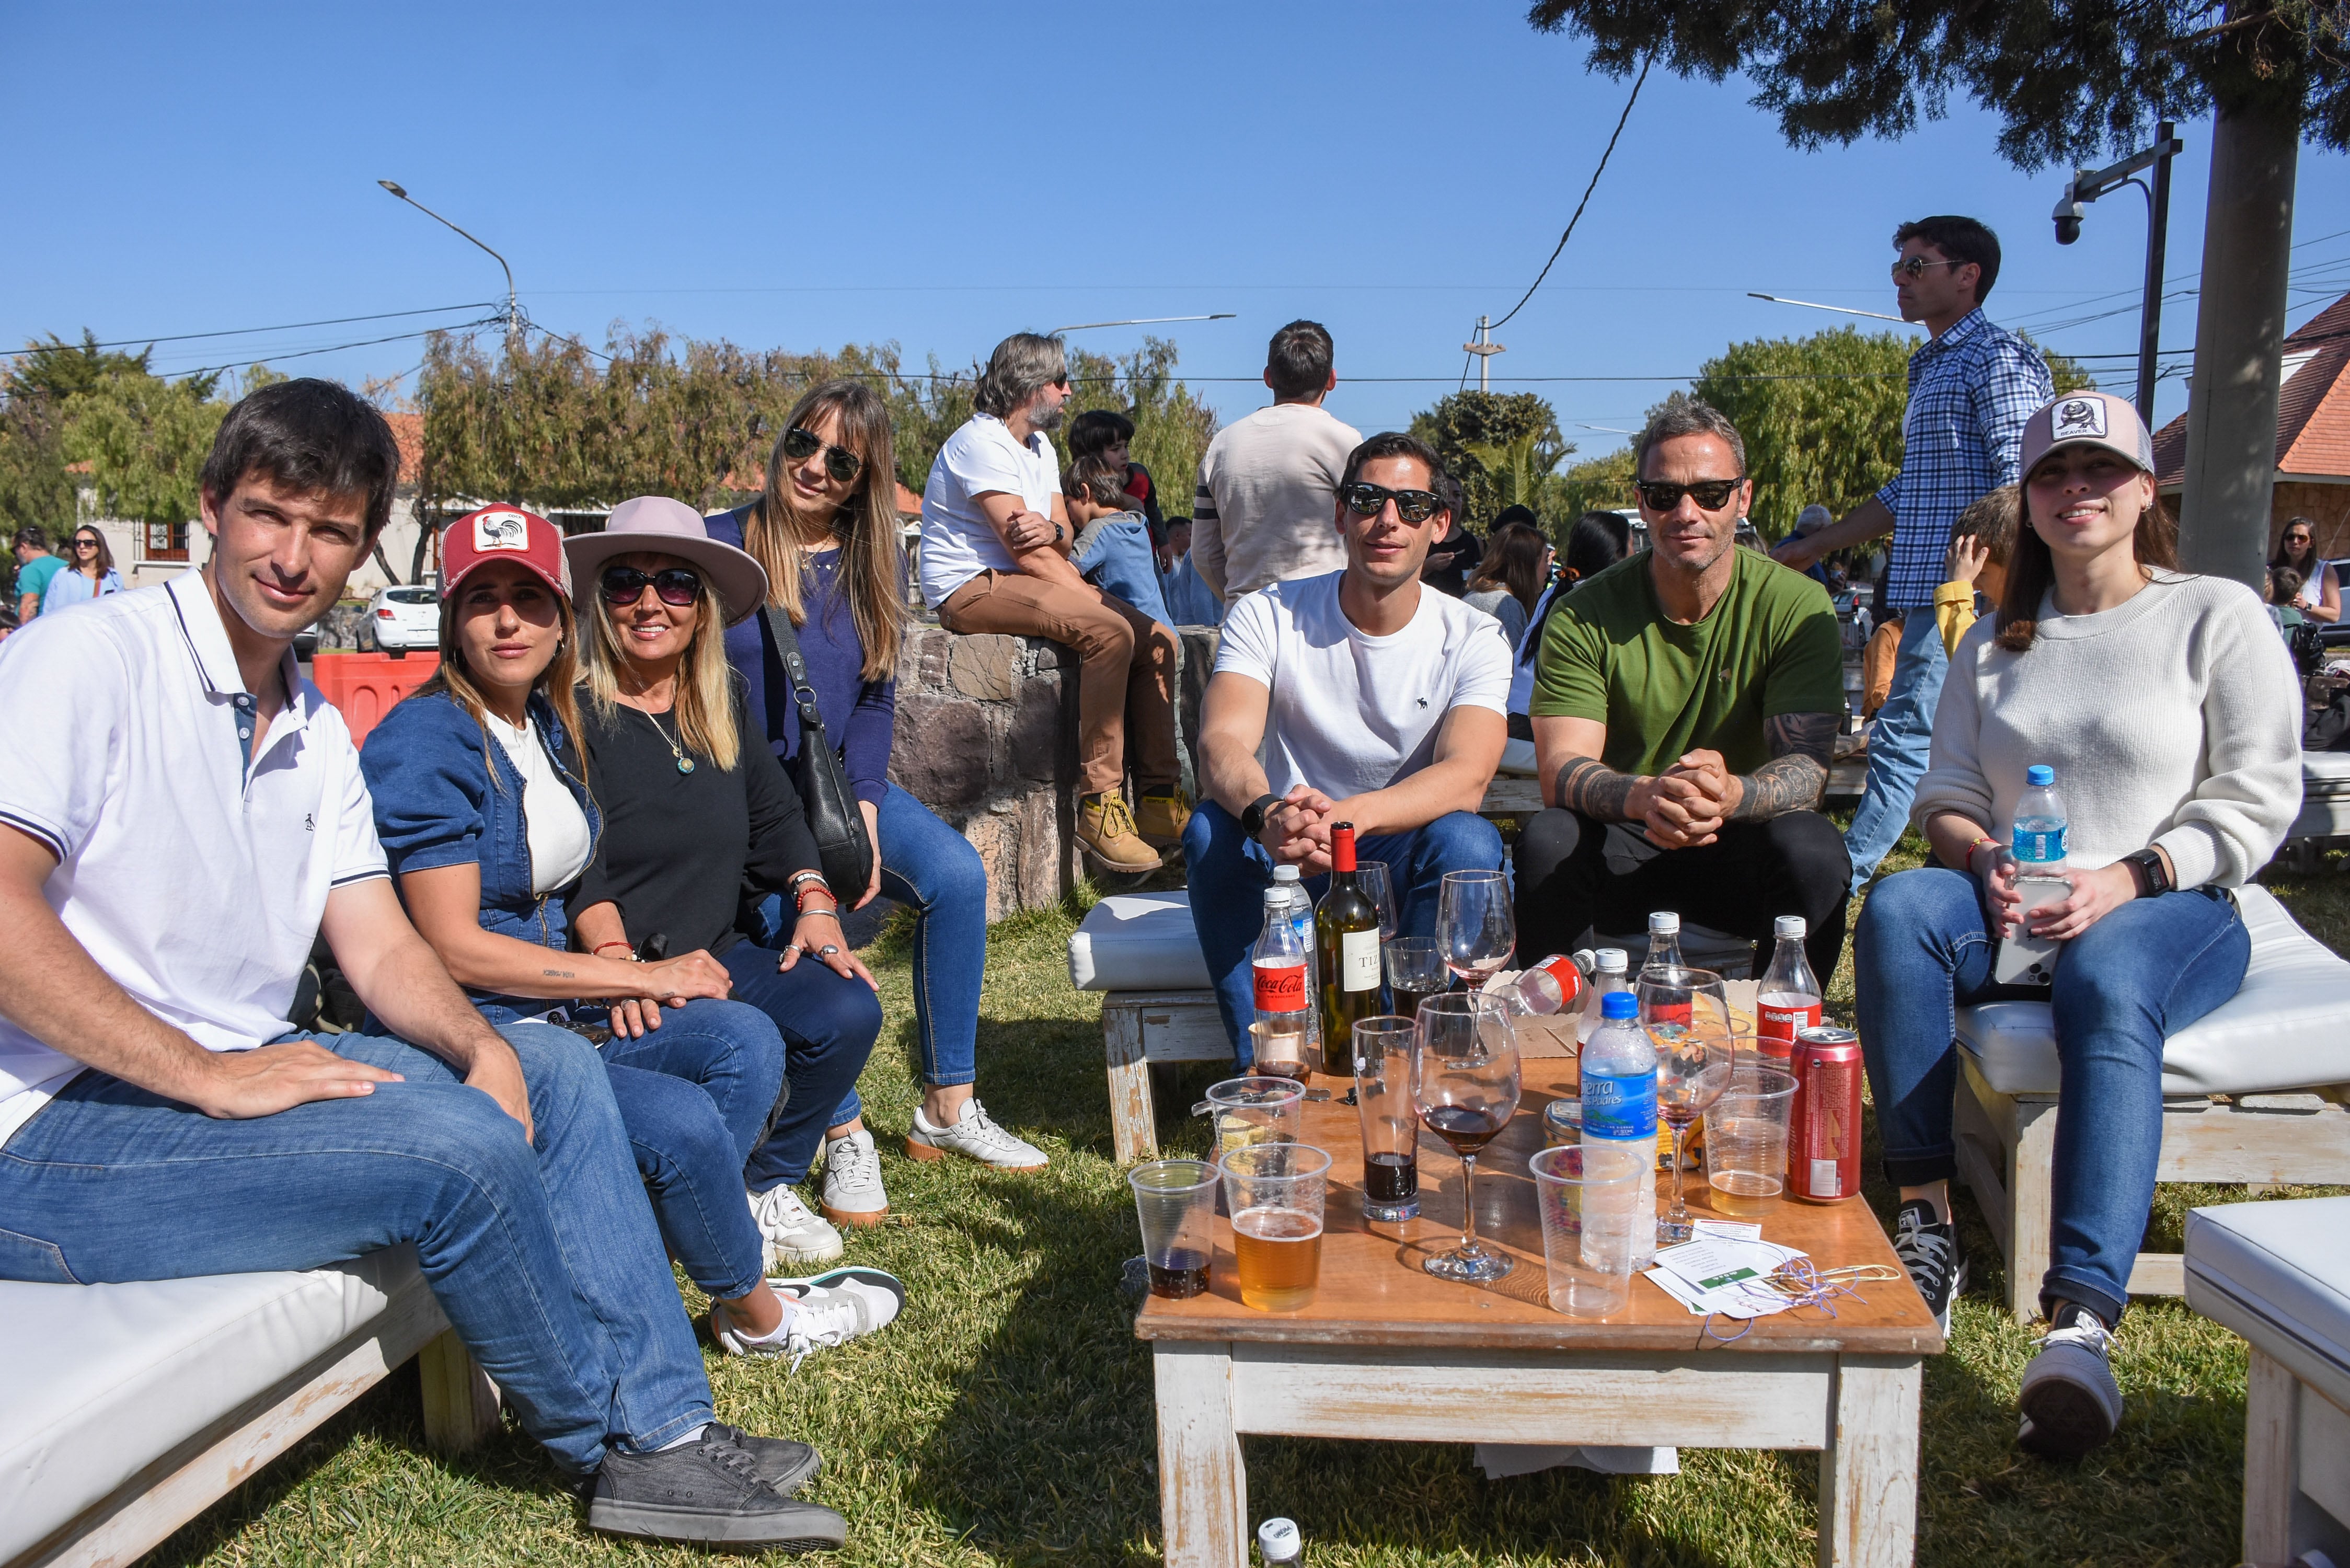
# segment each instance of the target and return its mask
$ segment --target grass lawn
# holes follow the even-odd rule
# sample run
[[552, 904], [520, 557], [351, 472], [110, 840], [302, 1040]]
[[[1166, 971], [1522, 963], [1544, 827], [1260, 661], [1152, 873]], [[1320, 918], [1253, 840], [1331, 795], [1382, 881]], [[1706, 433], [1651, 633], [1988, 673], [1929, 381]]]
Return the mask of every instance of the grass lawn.
[[[982, 1092], [995, 1116], [1047, 1147], [1055, 1162], [1045, 1175], [996, 1175], [963, 1163], [915, 1164], [894, 1152], [916, 1099], [907, 947], [894, 928], [870, 951], [891, 1023], [859, 1085], [881, 1142], [893, 1208], [889, 1223], [852, 1238], [850, 1258], [897, 1271], [912, 1291], [908, 1314], [882, 1334], [810, 1358], [795, 1376], [775, 1361], [733, 1362], [704, 1343], [723, 1417], [820, 1445], [827, 1470], [807, 1495], [848, 1515], [853, 1543], [840, 1561], [880, 1564], [1156, 1563], [1158, 1511], [1149, 1361], [1117, 1288], [1120, 1261], [1137, 1250], [1132, 1206], [1110, 1150], [1097, 998], [1069, 991], [1063, 946], [1075, 917], [1060, 911], [1017, 917], [993, 929], [981, 1036]], [[1950, 1353], [1926, 1364], [1918, 1561], [1924, 1565], [2234, 1563], [2237, 1560], [2245, 1360], [2242, 1343], [2170, 1301], [2137, 1303], [2120, 1331], [2116, 1365], [2128, 1409], [2117, 1439], [2078, 1466], [2028, 1459], [2014, 1449], [2013, 1394], [2033, 1339], [1993, 1304], [2004, 1283], [1987, 1231], [1961, 1202], [1975, 1293], [1960, 1303]], [[1487, 1483], [1462, 1447], [1247, 1438], [1252, 1515], [1296, 1518], [1314, 1564], [1804, 1565], [1814, 1561], [1815, 1458], [1790, 1453], [1684, 1449], [1679, 1477], [1606, 1478], [1569, 1469]], [[153, 1561], [176, 1564], [691, 1563], [700, 1553], [588, 1536], [541, 1452], [512, 1424], [470, 1457], [447, 1462], [423, 1449], [416, 1372], [401, 1371], [164, 1545]], [[2350, 941], [2350, 881], [2338, 865], [2268, 880], [2337, 950]], [[2241, 1189], [2163, 1188], [2151, 1241], [2175, 1251], [2186, 1207], [2242, 1198]], [[1174, 1150], [1201, 1151], [1203, 1128], [1188, 1121], [1161, 1128]], [[1849, 964], [1834, 985], [1830, 1010], [1850, 1021]], [[1872, 1186], [1866, 1199], [1889, 1217], [1890, 1190]]]

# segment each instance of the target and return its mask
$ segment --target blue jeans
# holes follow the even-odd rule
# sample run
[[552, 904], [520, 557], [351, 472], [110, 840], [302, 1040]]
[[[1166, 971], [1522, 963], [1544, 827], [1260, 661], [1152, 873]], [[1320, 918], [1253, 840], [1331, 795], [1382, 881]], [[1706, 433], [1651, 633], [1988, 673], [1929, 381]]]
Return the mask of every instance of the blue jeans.
[[1908, 609], [1887, 700], [1869, 731], [1867, 774], [1864, 794], [1844, 839], [1852, 865], [1851, 894], [1858, 894], [1908, 826], [1916, 788], [1929, 763], [1932, 726], [1950, 663], [1930, 606]]
[[[2053, 1176], [2052, 1265], [2042, 1282], [2043, 1311], [2055, 1297], [2079, 1302], [2116, 1324], [2127, 1302], [2127, 1281], [2150, 1213], [2160, 1140], [2163, 1042], [2234, 996], [2249, 963], [2249, 933], [2226, 891], [2205, 887], [2122, 904], [2064, 947], [2049, 992], [2062, 1077]], [[1955, 1173], [1952, 1125], [1958, 1070], [1954, 1007], [1996, 999], [2041, 996], [1991, 983], [1995, 940], [1991, 938], [1980, 885], [1968, 874], [1934, 866], [1889, 877], [1866, 903], [1855, 936], [1856, 1011], [1889, 1182], [1921, 1187]]]
[[663, 1009], [660, 1027], [632, 1040], [617, 1035], [599, 1050], [663, 1238], [695, 1284], [713, 1297], [733, 1301], [749, 1293], [764, 1278], [764, 1243], [743, 1195], [743, 1167], [787, 1102], [783, 1091], [785, 1049], [776, 1027], [761, 1011], [741, 1002], [698, 999], [679, 1009]]
[[1095, 535], [1070, 557], [1072, 566], [1088, 581], [1118, 597], [1161, 625], [1170, 625], [1147, 523], [1137, 515], [1099, 521]]
[[[1263, 928], [1263, 893], [1272, 881], [1273, 860], [1261, 843], [1246, 836], [1238, 819], [1212, 800], [1202, 800], [1193, 812], [1182, 840], [1195, 929], [1238, 1068], [1245, 1070], [1253, 1059], [1247, 1031], [1254, 1012], [1250, 953]], [[1504, 849], [1494, 825], [1472, 814], [1455, 811], [1415, 830], [1359, 838], [1357, 858], [1387, 863], [1398, 906], [1398, 935], [1426, 937], [1434, 935], [1442, 875], [1450, 871], [1502, 868]], [[1304, 888], [1316, 900], [1327, 888], [1327, 876], [1305, 878]]]
[[763, 1011], [781, 1033], [785, 1045], [786, 1103], [743, 1168], [745, 1186], [754, 1193], [804, 1179], [837, 1106], [858, 1105], [851, 1092], [879, 1034], [883, 1014], [876, 993], [862, 981], [842, 976], [806, 953], [787, 971], [778, 970], [778, 952], [743, 940], [731, 946], [721, 958], [734, 981], [733, 998]]
[[[983, 861], [967, 840], [905, 790], [891, 784], [878, 808], [882, 895], [913, 911], [912, 971], [918, 1041], [924, 1084], [934, 1087], [974, 1083], [977, 1022], [986, 951], [986, 874]], [[770, 894], [760, 905], [762, 946], [779, 946], [784, 940], [782, 896]], [[829, 1125], [842, 1125], [861, 1114], [861, 1102], [852, 1086]]]
[[709, 1383], [628, 1147], [604, 1066], [584, 1039], [549, 1025], [524, 1022], [503, 1028], [525, 1071], [537, 1139], [534, 1148], [500, 1108], [437, 1058], [392, 1037], [353, 1033], [317, 1038], [328, 1050], [403, 1075], [364, 1096], [314, 1102], [265, 1116], [222, 1121], [97, 1072], [81, 1074], [0, 1147], [0, 1278], [51, 1282], [109, 1282], [316, 1268], [411, 1242], [436, 1299], [473, 1357], [515, 1406], [525, 1428], [571, 1472], [593, 1472], [610, 1447], [646, 1452], [713, 1418]]

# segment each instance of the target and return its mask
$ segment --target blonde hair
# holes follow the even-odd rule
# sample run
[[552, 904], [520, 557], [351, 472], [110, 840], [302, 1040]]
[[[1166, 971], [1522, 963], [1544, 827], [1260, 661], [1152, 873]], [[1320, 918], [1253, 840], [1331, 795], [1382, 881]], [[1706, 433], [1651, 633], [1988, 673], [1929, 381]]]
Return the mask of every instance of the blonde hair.
[[832, 525], [844, 551], [842, 580], [863, 656], [860, 676], [866, 682], [889, 680], [894, 673], [907, 616], [901, 588], [905, 570], [897, 524], [895, 458], [887, 404], [871, 387], [853, 379], [837, 379], [813, 387], [795, 402], [770, 453], [762, 497], [752, 508], [743, 528], [743, 545], [766, 571], [770, 603], [785, 610], [795, 628], [806, 625], [796, 514], [792, 505], [784, 442], [790, 431], [830, 411], [836, 418], [840, 445], [863, 459], [863, 468]]
[[[740, 737], [734, 716], [733, 672], [724, 652], [723, 614], [708, 576], [694, 564], [674, 556], [661, 556], [693, 571], [700, 586], [695, 602], [696, 624], [677, 673], [673, 712], [681, 745], [725, 772], [734, 769], [740, 757]], [[599, 720], [609, 724], [619, 705], [619, 671], [628, 659], [608, 603], [598, 582], [587, 595], [595, 608], [587, 618], [593, 633], [583, 638], [585, 684]], [[658, 549], [638, 554], [661, 556]]]
[[[440, 663], [432, 676], [411, 695], [417, 698], [444, 692], [475, 722], [481, 732], [484, 759], [494, 788], [503, 791], [503, 784], [490, 755], [493, 741], [484, 720], [488, 707], [464, 654], [459, 634], [459, 617], [444, 603], [439, 635]], [[571, 736], [581, 780], [587, 782], [586, 749], [579, 742], [579, 722], [575, 693], [579, 667], [576, 617], [567, 597], [548, 589], [558, 608], [559, 640], [552, 660], [533, 684], [532, 691], [546, 698], [563, 730]], [[541, 581], [534, 576], [527, 580], [536, 585]]]

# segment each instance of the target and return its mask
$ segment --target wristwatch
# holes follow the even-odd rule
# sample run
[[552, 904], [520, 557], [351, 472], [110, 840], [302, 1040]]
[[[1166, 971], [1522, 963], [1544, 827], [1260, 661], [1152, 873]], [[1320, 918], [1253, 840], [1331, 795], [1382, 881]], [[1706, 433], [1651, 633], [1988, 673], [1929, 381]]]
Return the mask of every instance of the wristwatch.
[[1282, 804], [1282, 796], [1268, 792], [1253, 801], [1242, 814], [1241, 821], [1245, 832], [1252, 839], [1261, 836], [1264, 828], [1268, 810]]
[[2172, 884], [2162, 857], [2155, 848], [2148, 847], [2122, 857], [2123, 862], [2134, 868], [2139, 884], [2141, 897], [2152, 897], [2172, 890]]

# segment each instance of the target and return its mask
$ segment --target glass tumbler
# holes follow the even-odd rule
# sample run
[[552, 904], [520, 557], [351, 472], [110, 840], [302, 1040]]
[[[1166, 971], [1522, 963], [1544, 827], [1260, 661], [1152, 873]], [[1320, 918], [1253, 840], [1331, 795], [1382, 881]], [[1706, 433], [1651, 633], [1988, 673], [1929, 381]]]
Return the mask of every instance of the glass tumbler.
[[1354, 1025], [1354, 1071], [1364, 1156], [1364, 1215], [1372, 1221], [1395, 1222], [1417, 1218], [1421, 1211], [1417, 1182], [1417, 1138], [1420, 1125], [1410, 1088], [1410, 1062], [1415, 1026], [1412, 1019], [1389, 1014], [1360, 1021]]

